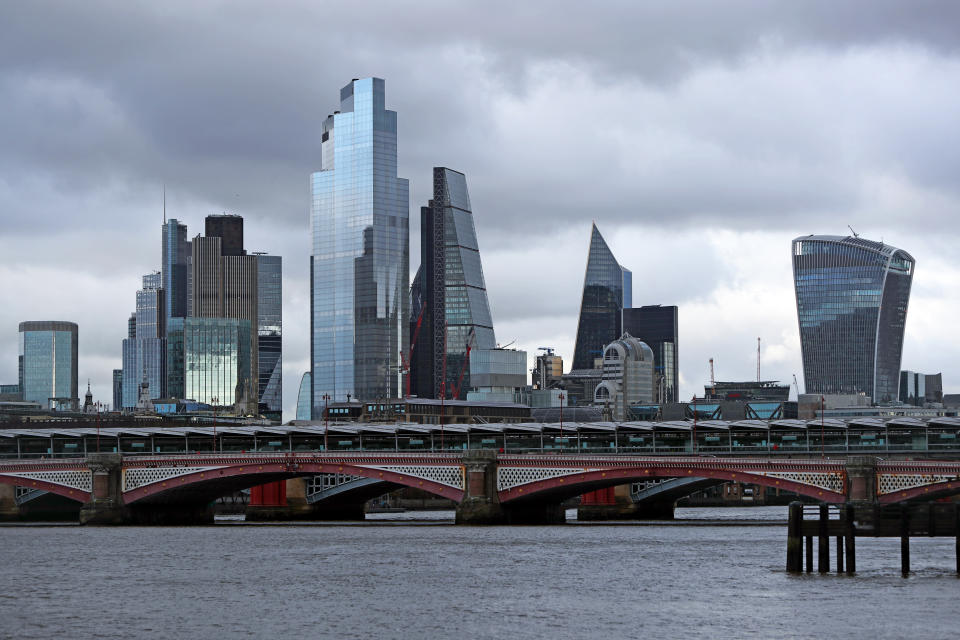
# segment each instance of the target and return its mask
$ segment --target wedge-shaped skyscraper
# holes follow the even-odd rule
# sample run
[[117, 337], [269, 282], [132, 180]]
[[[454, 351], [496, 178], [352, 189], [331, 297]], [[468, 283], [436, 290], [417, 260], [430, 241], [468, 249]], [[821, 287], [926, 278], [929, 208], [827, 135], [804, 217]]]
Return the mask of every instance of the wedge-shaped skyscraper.
[[353, 81], [340, 90], [340, 109], [325, 119], [321, 130], [321, 169], [311, 175], [311, 374], [313, 416], [320, 417], [327, 396], [333, 401], [387, 399], [401, 396], [400, 351], [408, 345], [409, 229], [409, 181], [397, 177], [397, 112], [385, 110], [385, 88], [383, 79], [369, 78]]
[[809, 235], [792, 240], [793, 267], [806, 393], [846, 394], [863, 392], [876, 403], [897, 401], [905, 322], [915, 262], [908, 253], [889, 245], [856, 237], [824, 236]]
[[470, 386], [469, 364], [466, 359], [467, 345], [473, 350], [495, 348], [496, 344], [469, 195], [464, 174], [444, 167], [435, 167], [433, 171], [434, 194], [427, 207], [421, 207], [421, 265], [411, 289], [411, 330], [416, 337], [411, 364], [411, 392], [421, 397], [439, 398], [444, 391], [446, 397], [464, 399]]
[[604, 346], [619, 338], [622, 332], [622, 309], [632, 307], [632, 273], [618, 263], [595, 224], [592, 227], [590, 246], [585, 278], [572, 369], [593, 369], [595, 359], [602, 358]]

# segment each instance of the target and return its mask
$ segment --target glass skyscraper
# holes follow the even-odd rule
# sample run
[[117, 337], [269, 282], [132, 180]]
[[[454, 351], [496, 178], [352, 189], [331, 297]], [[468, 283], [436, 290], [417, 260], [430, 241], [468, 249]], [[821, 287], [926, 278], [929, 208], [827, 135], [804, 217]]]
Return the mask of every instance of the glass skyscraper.
[[190, 305], [191, 258], [192, 254], [191, 242], [187, 238], [187, 225], [179, 223], [175, 218], [164, 222], [162, 229], [162, 253], [161, 266], [162, 280], [161, 285], [165, 296], [166, 318], [191, 316]]
[[256, 254], [258, 273], [257, 293], [258, 368], [258, 393], [259, 403], [265, 405], [268, 411], [278, 414], [282, 411], [282, 257]]
[[876, 403], [897, 401], [905, 322], [915, 262], [908, 253], [886, 244], [857, 237], [825, 236], [810, 235], [792, 240], [793, 267], [806, 392], [822, 394], [847, 394], [863, 392]]
[[366, 401], [401, 396], [400, 352], [408, 343], [409, 227], [409, 181], [397, 177], [397, 112], [386, 110], [384, 81], [375, 77], [349, 82], [340, 92], [340, 109], [327, 117], [322, 124], [320, 170], [311, 175], [311, 367], [313, 416], [320, 416], [325, 394], [335, 401], [346, 401], [348, 396]]
[[78, 326], [71, 322], [49, 321], [27, 321], [19, 323], [19, 385], [23, 401], [39, 403], [43, 408], [65, 408], [76, 409], [79, 400], [78, 393]]
[[622, 332], [622, 310], [632, 306], [632, 273], [618, 263], [596, 226], [593, 224], [575, 347], [572, 369], [594, 369], [594, 360], [602, 358], [604, 346], [618, 339]]
[[296, 412], [296, 420], [311, 420], [311, 376], [310, 372], [305, 372], [302, 376], [298, 393]]
[[[433, 171], [434, 194], [427, 207], [421, 207], [421, 265], [411, 289], [411, 331], [416, 331], [416, 323], [421, 322], [411, 361], [411, 392], [420, 397], [439, 398], [444, 377], [447, 398], [456, 390], [458, 399], [464, 399], [471, 386], [469, 368], [465, 360], [467, 343], [475, 350], [494, 350], [496, 343], [465, 174], [443, 167], [435, 167]], [[463, 376], [459, 389], [455, 389], [462, 372]]]
[[656, 386], [655, 401], [662, 403], [677, 402], [679, 390], [678, 344], [678, 306], [647, 305], [637, 308], [624, 308], [622, 316], [622, 330], [649, 346], [654, 354], [654, 371]]
[[162, 287], [162, 274], [157, 272], [142, 276], [142, 288], [136, 293], [136, 309], [133, 323], [134, 335], [122, 341], [122, 363], [123, 367], [122, 386], [122, 403], [124, 408], [135, 408], [139, 399], [141, 384], [147, 383], [151, 400], [164, 397], [166, 391], [165, 342], [164, 334], [167, 318], [165, 308], [166, 299]]

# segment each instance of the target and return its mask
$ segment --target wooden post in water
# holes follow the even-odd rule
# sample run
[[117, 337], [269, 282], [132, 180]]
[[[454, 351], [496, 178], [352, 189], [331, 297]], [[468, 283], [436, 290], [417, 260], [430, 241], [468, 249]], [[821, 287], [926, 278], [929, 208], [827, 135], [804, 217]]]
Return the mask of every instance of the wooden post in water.
[[829, 514], [827, 504], [820, 505], [818, 539], [818, 572], [825, 573], [829, 572], [829, 551], [828, 522]]
[[956, 540], [955, 544], [956, 564], [957, 575], [960, 576], [960, 504], [954, 502], [954, 520], [955, 536]]
[[837, 550], [836, 554], [837, 566], [837, 573], [839, 574], [843, 573], [844, 569], [844, 544], [842, 535], [838, 535], [836, 538], [836, 546]]
[[905, 503], [901, 505], [900, 522], [901, 554], [901, 572], [904, 577], [908, 576], [910, 569], [910, 545], [909, 540], [910, 526], [910, 518], [909, 507]]
[[854, 506], [848, 503], [845, 507], [844, 527], [845, 533], [846, 571], [849, 576], [855, 574], [856, 570], [855, 545], [856, 528], [854, 521]]
[[802, 545], [801, 526], [803, 515], [803, 506], [801, 502], [790, 502], [789, 509], [786, 570], [789, 572], [802, 572]]
[[811, 573], [813, 569], [813, 535], [806, 535], [806, 561], [805, 568], [807, 573]]

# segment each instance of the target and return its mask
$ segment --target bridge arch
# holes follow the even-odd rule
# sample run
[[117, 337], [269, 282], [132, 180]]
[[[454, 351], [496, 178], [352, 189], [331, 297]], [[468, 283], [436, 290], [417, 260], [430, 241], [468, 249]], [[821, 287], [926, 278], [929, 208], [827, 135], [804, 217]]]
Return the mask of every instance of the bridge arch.
[[845, 474], [838, 472], [840, 486], [835, 486], [839, 491], [827, 488], [825, 482], [814, 484], [787, 477], [788, 473], [772, 475], [741, 470], [673, 465], [663, 468], [651, 463], [640, 466], [611, 469], [579, 471], [531, 482], [499, 491], [500, 502], [505, 505], [516, 502], [561, 501], [587, 492], [633, 482], [639, 482], [652, 479], [690, 477], [721, 482], [726, 481], [746, 483], [787, 490], [827, 503], [845, 503]]
[[[387, 490], [392, 486], [417, 488], [438, 496], [461, 502], [464, 492], [462, 488], [457, 488], [426, 478], [387, 469], [363, 466], [342, 462], [318, 462], [298, 460], [271, 459], [265, 461], [241, 462], [198, 468], [165, 478], [159, 477], [153, 481], [140, 483], [135, 480], [130, 481], [133, 469], [150, 469], [149, 467], [124, 469], [123, 504], [132, 505], [159, 502], [177, 502], [181, 501], [200, 502], [214, 499], [224, 494], [273, 481], [325, 474], [340, 474], [357, 476], [382, 481]], [[149, 472], [138, 474], [142, 478], [149, 477]]]
[[67, 486], [53, 482], [40, 479], [23, 476], [15, 476], [0, 474], [0, 484], [4, 484], [29, 488], [41, 491], [45, 491], [82, 503], [90, 502], [91, 492], [74, 487]]

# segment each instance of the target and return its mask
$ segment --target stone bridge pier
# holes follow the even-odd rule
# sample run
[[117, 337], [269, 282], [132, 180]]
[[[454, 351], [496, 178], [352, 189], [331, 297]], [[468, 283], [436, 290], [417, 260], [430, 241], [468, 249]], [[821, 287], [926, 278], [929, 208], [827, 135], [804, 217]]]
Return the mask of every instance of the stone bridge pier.
[[16, 501], [16, 490], [15, 486], [6, 484], [0, 484], [0, 522], [7, 521], [15, 521], [20, 519], [20, 511]]
[[499, 524], [551, 524], [565, 522], [565, 514], [559, 500], [512, 501], [507, 504], [502, 504], [499, 499], [498, 488], [498, 453], [493, 450], [477, 450], [467, 453], [463, 459], [465, 478], [465, 493], [456, 510], [456, 524], [494, 525]]
[[98, 453], [88, 455], [87, 464], [91, 471], [92, 479], [91, 499], [81, 507], [79, 514], [80, 524], [103, 525], [141, 524], [166, 525], [213, 524], [213, 513], [208, 504], [179, 503], [139, 504], [131, 506], [124, 504], [123, 495], [123, 483], [122, 456], [118, 454], [105, 454]]

